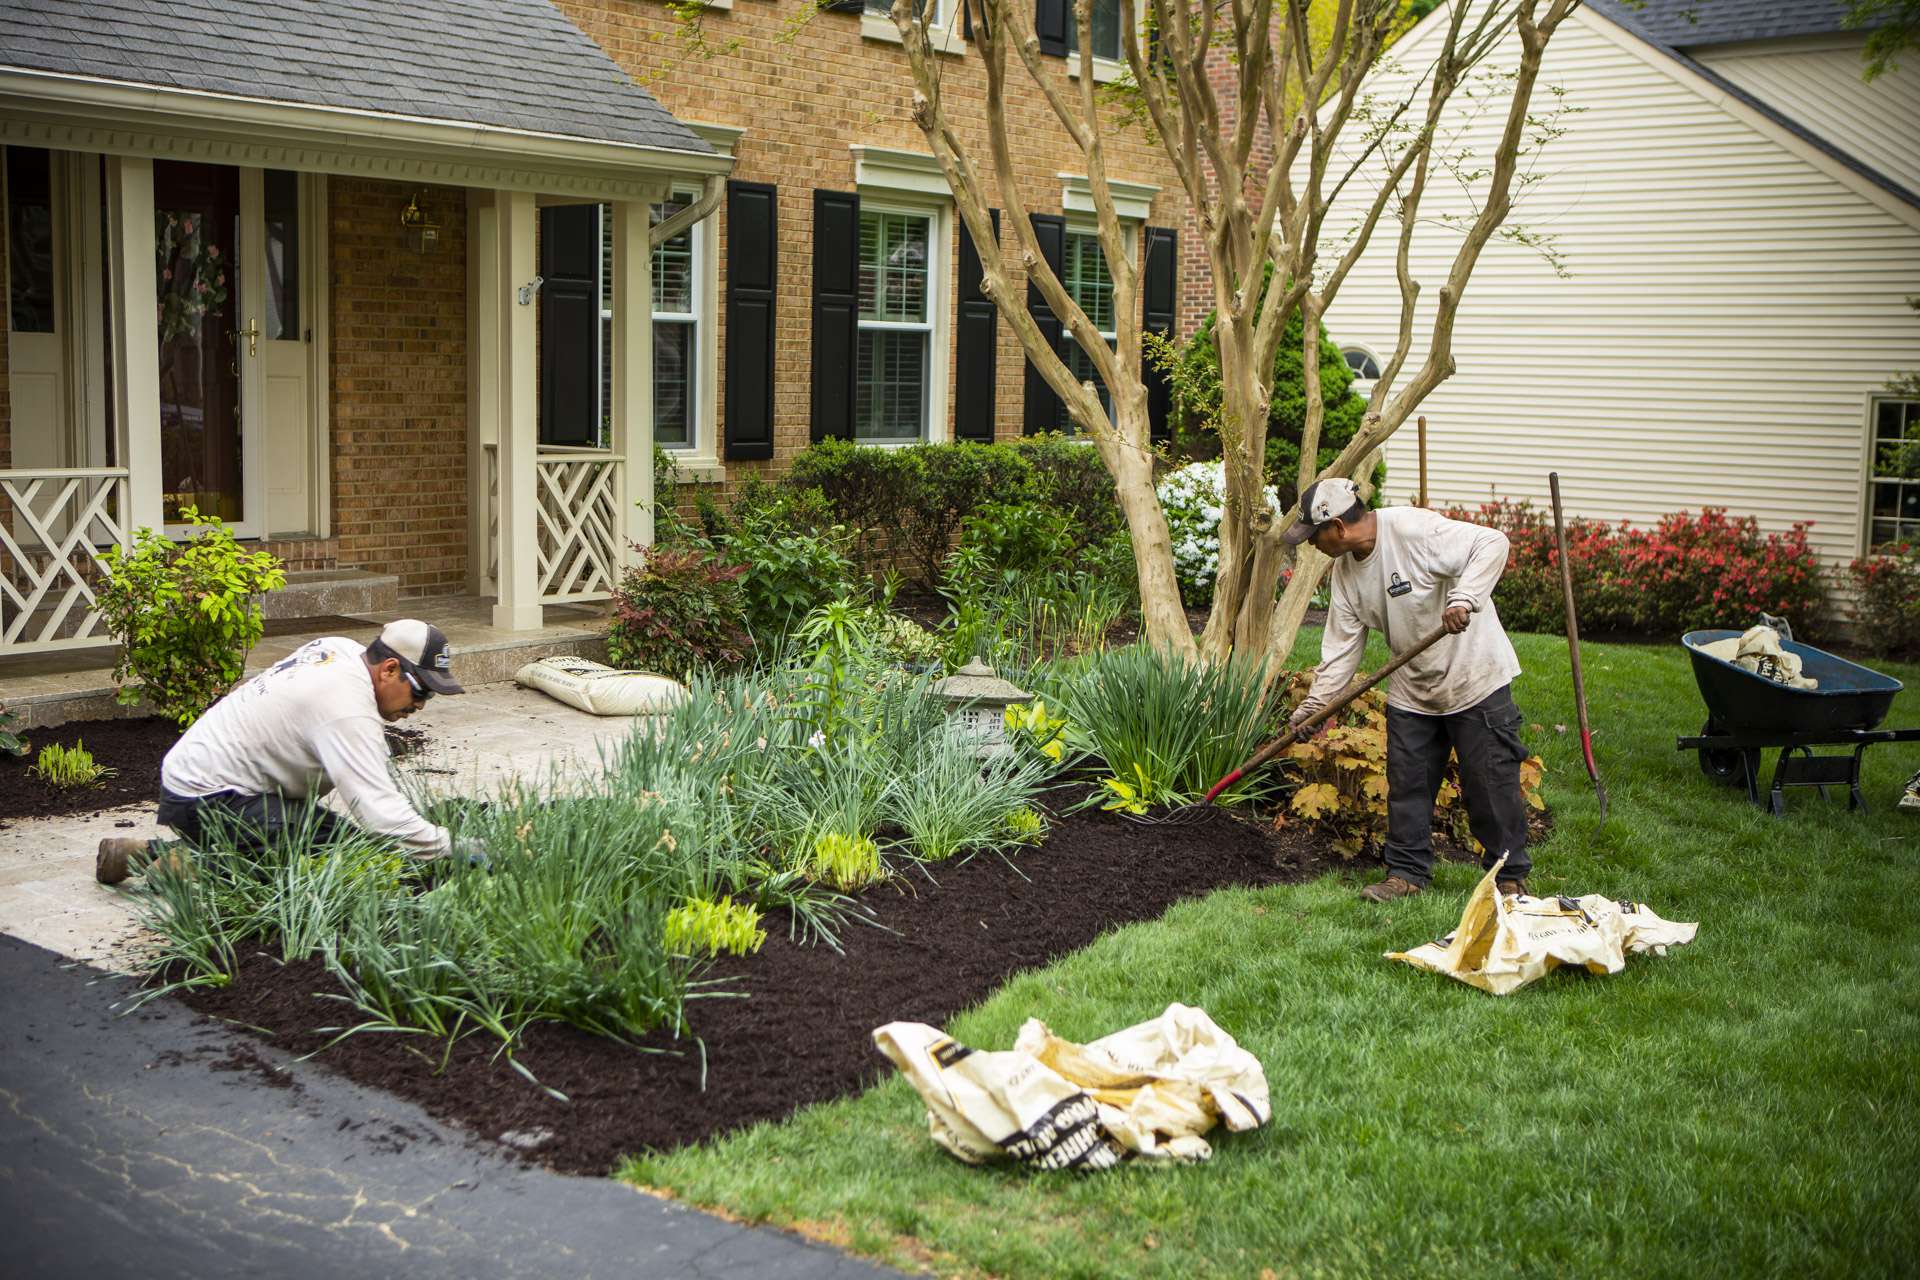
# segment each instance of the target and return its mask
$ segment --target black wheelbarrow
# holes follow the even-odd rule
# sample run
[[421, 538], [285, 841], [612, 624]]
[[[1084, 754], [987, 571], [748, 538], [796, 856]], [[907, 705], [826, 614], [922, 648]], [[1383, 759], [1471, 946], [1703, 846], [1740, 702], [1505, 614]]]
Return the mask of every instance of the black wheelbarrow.
[[[1744, 786], [1749, 800], [1779, 816], [1784, 812], [1783, 790], [1797, 786], [1825, 787], [1846, 785], [1851, 809], [1866, 808], [1860, 789], [1861, 759], [1867, 747], [1880, 743], [1920, 741], [1920, 728], [1880, 729], [1902, 684], [1899, 680], [1784, 636], [1781, 648], [1800, 657], [1803, 675], [1818, 682], [1816, 689], [1801, 689], [1775, 682], [1704, 651], [1703, 646], [1743, 634], [1733, 630], [1698, 630], [1682, 637], [1709, 716], [1699, 735], [1677, 739], [1678, 750], [1697, 750], [1702, 773], [1729, 786]], [[1761, 782], [1763, 752], [1779, 749], [1769, 788], [1763, 792]], [[1817, 755], [1814, 747], [1851, 746], [1850, 753]]]

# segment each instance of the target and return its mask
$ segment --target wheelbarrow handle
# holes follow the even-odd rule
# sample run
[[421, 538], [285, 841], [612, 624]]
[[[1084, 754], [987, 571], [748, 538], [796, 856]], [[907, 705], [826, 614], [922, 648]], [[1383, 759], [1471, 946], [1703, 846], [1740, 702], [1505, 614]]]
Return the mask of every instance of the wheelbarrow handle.
[[1399, 655], [1363, 682], [1349, 686], [1318, 711], [1259, 749], [1253, 756], [1216, 782], [1205, 795], [1202, 803], [1211, 805], [1225, 789], [1265, 764], [1288, 747], [1308, 736], [1321, 725], [1343, 710], [1356, 699], [1379, 684], [1448, 634], [1446, 627], [1442, 625], [1420, 640], [1414, 647]]

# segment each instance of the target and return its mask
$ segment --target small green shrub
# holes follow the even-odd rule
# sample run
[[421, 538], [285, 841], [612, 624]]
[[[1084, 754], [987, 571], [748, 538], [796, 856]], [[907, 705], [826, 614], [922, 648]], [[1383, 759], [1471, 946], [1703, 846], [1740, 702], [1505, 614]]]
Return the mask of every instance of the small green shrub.
[[1879, 547], [1873, 554], [1853, 560], [1848, 571], [1856, 591], [1857, 629], [1862, 641], [1877, 654], [1920, 654], [1920, 544], [1892, 544]]
[[0, 754], [10, 755], [18, 757], [27, 754], [28, 744], [20, 734], [20, 730], [23, 725], [22, 717], [6, 709], [0, 704]]
[[740, 581], [744, 568], [726, 564], [702, 548], [658, 545], [645, 551], [641, 564], [627, 568], [612, 601], [613, 617], [607, 635], [608, 659], [617, 667], [655, 671], [682, 679], [693, 671], [728, 670], [744, 661], [751, 642], [741, 623], [745, 603]]
[[767, 939], [766, 931], [759, 927], [760, 913], [749, 904], [736, 904], [730, 895], [717, 900], [693, 899], [675, 908], [666, 915], [664, 945], [672, 954], [703, 957], [723, 954], [745, 955], [757, 952]]
[[160, 715], [187, 727], [244, 675], [246, 655], [262, 636], [265, 624], [257, 596], [285, 585], [285, 574], [278, 559], [266, 551], [244, 552], [220, 520], [187, 507], [181, 517], [198, 532], [181, 547], [150, 529], [137, 529], [131, 551], [110, 547], [102, 557], [108, 575], [96, 598], [107, 629], [122, 646], [122, 656], [114, 672], [121, 704], [149, 701]]
[[736, 525], [718, 541], [724, 557], [745, 569], [740, 580], [743, 620], [756, 645], [766, 648], [776, 646], [818, 605], [853, 591], [856, 572], [848, 554], [848, 534], [838, 525], [817, 532], [803, 526], [794, 507], [774, 504], [739, 513]]
[[58, 789], [76, 789], [95, 785], [117, 771], [98, 765], [81, 741], [77, 740], [72, 748], [52, 743], [42, 749], [33, 765], [29, 767], [29, 774]]
[[1125, 520], [1117, 499], [1112, 478], [1098, 452], [1087, 440], [1054, 433], [1042, 433], [991, 447], [1008, 450], [1025, 460], [1032, 474], [1031, 497], [1026, 499], [1063, 515], [1080, 546], [1093, 544], [1125, 530]]

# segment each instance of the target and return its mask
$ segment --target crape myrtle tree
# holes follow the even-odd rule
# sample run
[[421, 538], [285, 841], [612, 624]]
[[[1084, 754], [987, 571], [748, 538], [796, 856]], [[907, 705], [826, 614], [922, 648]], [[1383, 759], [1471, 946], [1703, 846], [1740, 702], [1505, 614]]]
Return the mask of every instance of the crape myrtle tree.
[[[1411, 86], [1386, 102], [1363, 83], [1397, 32], [1398, 0], [1118, 0], [1130, 112], [1162, 147], [1194, 212], [1210, 267], [1222, 388], [1219, 431], [1227, 483], [1213, 611], [1196, 641], [1182, 608], [1166, 520], [1155, 493], [1138, 278], [1108, 186], [1104, 144], [1117, 116], [1089, 73], [1068, 89], [1041, 55], [1030, 0], [967, 0], [972, 42], [986, 69], [985, 156], [963, 142], [955, 113], [981, 107], [943, 96], [940, 59], [912, 0], [892, 5], [913, 77], [912, 114], [935, 154], [982, 260], [982, 289], [1013, 328], [1026, 354], [1110, 471], [1132, 537], [1146, 637], [1200, 661], [1221, 662], [1238, 653], [1284, 659], [1330, 561], [1307, 545], [1294, 557], [1279, 537], [1294, 515], [1266, 507], [1262, 475], [1276, 352], [1290, 329], [1302, 343], [1307, 396], [1299, 489], [1313, 481], [1325, 409], [1319, 375], [1320, 320], [1385, 221], [1380, 252], [1394, 253], [1401, 300], [1397, 344], [1376, 383], [1360, 429], [1321, 474], [1361, 478], [1384, 442], [1455, 369], [1452, 340], [1457, 311], [1482, 249], [1506, 224], [1523, 177], [1521, 159], [1543, 131], [1530, 106], [1547, 42], [1578, 0], [1457, 0], [1443, 16], [1444, 36], [1422, 42]], [[1111, 348], [1045, 260], [1019, 189], [1005, 105], [1038, 94], [1081, 152], [1113, 285], [1116, 338]], [[1517, 38], [1519, 66], [1497, 78], [1507, 100], [1499, 143], [1490, 158], [1443, 155], [1447, 104], [1509, 35]], [[1408, 264], [1423, 195], [1434, 176], [1470, 185], [1478, 215], [1453, 225], [1459, 240], [1429, 316], [1416, 332], [1416, 301], [1423, 286]], [[1016, 262], [1085, 354], [1112, 402], [1110, 417], [1093, 381], [1080, 382], [1030, 314], [1015, 284]], [[989, 180], [1013, 230], [1003, 249], [990, 222]], [[1091, 0], [1076, 0], [1078, 49], [1093, 49]], [[1255, 164], [1257, 132], [1271, 135], [1275, 160], [1263, 175]], [[1209, 76], [1210, 53], [1224, 53], [1233, 75], [1220, 87]], [[1328, 226], [1337, 201], [1351, 226]]]

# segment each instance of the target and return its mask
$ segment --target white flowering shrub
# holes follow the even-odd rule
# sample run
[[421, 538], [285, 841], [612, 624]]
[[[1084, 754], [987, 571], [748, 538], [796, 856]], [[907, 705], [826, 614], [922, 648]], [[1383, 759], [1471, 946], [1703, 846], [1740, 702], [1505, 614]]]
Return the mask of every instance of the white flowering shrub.
[[[1169, 525], [1175, 570], [1185, 606], [1198, 608], [1210, 604], [1219, 562], [1219, 525], [1225, 501], [1224, 463], [1219, 460], [1192, 462], [1169, 473], [1156, 488]], [[1281, 512], [1277, 490], [1269, 484], [1264, 490], [1265, 500], [1277, 517]]]

